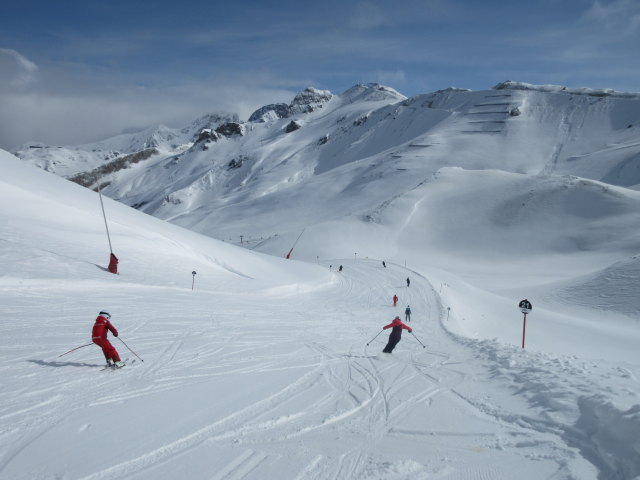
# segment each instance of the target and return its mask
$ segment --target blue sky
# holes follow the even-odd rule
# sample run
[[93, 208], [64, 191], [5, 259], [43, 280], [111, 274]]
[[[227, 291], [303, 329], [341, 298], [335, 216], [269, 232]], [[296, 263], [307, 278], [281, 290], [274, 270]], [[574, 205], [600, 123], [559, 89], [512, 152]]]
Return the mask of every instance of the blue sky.
[[530, 83], [640, 91], [640, 0], [507, 0], [315, 1], [166, 1], [142, 2], [113, 0], [93, 1], [24, 1], [3, 5], [0, 20], [0, 146], [9, 150], [24, 142], [77, 143], [92, 141], [129, 129], [160, 123], [180, 127], [202, 114], [219, 110], [236, 112], [243, 118], [265, 103], [288, 102], [297, 91], [311, 85], [339, 93], [359, 82], [381, 82], [409, 96], [452, 86], [481, 90], [508, 79]]

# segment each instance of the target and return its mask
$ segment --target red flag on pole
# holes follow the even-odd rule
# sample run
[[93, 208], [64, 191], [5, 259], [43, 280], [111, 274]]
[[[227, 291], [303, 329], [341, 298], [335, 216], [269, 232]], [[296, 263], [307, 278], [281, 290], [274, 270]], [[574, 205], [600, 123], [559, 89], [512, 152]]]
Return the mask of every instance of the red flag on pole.
[[116, 274], [118, 273], [117, 268], [119, 260], [118, 259], [112, 252], [110, 255], [110, 259], [109, 263], [108, 270], [111, 273]]
[[117, 274], [117, 266], [119, 261], [117, 257], [113, 253], [107, 221], [105, 212], [100, 187], [100, 181], [98, 181], [98, 190], [101, 207], [102, 211], [109, 244], [110, 250], [110, 259], [108, 269], [109, 273]]

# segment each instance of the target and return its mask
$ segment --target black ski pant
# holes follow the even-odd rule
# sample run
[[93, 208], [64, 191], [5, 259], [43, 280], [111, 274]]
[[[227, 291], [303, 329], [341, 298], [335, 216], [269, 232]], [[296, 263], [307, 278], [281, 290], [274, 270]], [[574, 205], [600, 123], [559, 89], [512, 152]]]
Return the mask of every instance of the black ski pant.
[[383, 353], [392, 353], [393, 350], [401, 339], [401, 333], [399, 332], [392, 332], [389, 337], [388, 343], [387, 344], [383, 350]]

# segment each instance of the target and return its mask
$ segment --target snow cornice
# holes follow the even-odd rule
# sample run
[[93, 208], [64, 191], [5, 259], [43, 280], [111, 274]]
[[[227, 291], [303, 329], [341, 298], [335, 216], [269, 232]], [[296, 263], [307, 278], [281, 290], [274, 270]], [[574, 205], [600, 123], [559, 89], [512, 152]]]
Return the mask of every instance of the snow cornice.
[[493, 87], [494, 90], [521, 90], [536, 91], [552, 93], [563, 93], [575, 95], [585, 95], [599, 97], [612, 97], [619, 98], [640, 99], [640, 93], [624, 92], [619, 92], [611, 89], [572, 88], [556, 85], [535, 85], [527, 83], [507, 80], [507, 81], [500, 83]]

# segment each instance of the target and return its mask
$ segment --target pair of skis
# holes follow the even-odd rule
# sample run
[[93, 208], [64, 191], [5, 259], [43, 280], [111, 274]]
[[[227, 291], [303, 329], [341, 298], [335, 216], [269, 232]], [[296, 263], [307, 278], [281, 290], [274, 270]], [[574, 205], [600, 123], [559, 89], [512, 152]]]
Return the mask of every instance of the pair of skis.
[[134, 358], [129, 364], [129, 358], [126, 358], [126, 359], [122, 361], [122, 365], [119, 366], [115, 365], [107, 365], [101, 369], [101, 371], [108, 370], [112, 370], [112, 371], [121, 369], [125, 366], [134, 364], [136, 360]]

